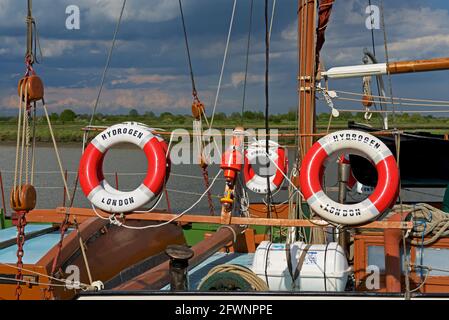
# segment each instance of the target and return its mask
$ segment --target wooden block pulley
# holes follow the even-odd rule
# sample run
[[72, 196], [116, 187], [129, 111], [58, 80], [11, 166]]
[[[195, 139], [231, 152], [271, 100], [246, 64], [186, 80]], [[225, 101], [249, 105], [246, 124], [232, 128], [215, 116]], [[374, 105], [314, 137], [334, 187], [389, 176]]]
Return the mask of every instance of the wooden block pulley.
[[22, 99], [25, 100], [25, 94], [27, 91], [27, 98], [28, 102], [34, 102], [43, 99], [44, 95], [44, 86], [42, 81], [39, 77], [35, 75], [31, 75], [23, 78], [19, 80], [18, 87], [18, 94], [20, 97], [21, 87], [22, 89]]
[[200, 119], [202, 114], [204, 113], [204, 108], [205, 110], [204, 104], [198, 100], [195, 100], [192, 104], [192, 115], [194, 118], [194, 119], [198, 120]]
[[26, 184], [12, 189], [10, 196], [10, 204], [11, 208], [15, 211], [29, 211], [34, 209], [36, 205], [36, 190], [32, 185]]

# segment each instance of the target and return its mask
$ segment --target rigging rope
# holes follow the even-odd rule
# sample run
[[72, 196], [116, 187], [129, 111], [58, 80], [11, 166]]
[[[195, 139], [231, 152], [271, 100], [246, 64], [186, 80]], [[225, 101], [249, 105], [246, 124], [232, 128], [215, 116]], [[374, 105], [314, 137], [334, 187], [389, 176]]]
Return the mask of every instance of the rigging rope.
[[197, 96], [197, 93], [194, 76], [189, 46], [188, 41], [187, 31], [186, 28], [184, 15], [181, 0], [179, 0], [179, 5], [181, 16], [183, 29], [185, 42], [187, 55], [190, 73], [192, 88], [192, 93], [194, 98], [198, 97]]
[[[384, 41], [385, 57], [387, 66], [389, 66], [389, 58], [388, 47], [387, 34], [385, 22], [384, 7], [384, 5], [383, 0], [380, 0], [381, 20], [384, 39]], [[389, 85], [390, 97], [394, 97], [393, 93], [392, 80], [391, 73], [388, 67], [387, 68], [387, 74]], [[394, 103], [392, 107], [393, 113], [392, 111], [393, 121], [394, 126], [395, 124], [395, 108]], [[390, 102], [393, 103], [393, 101]]]
[[115, 45], [117, 36], [122, 19], [126, 3], [127, 0], [123, 0], [123, 1], [118, 21], [116, 25], [110, 49], [107, 58], [106, 64], [103, 71], [102, 75], [99, 89], [95, 102], [92, 112], [91, 117], [89, 122], [89, 126], [93, 124], [94, 119], [103, 87], [105, 82], [107, 71], [109, 67], [112, 55], [113, 50]]
[[207, 275], [203, 278], [197, 288], [201, 288], [208, 279], [214, 275], [225, 272], [229, 273], [233, 273], [238, 275], [251, 285], [252, 288], [256, 291], [269, 291], [267, 283], [256, 275], [253, 271], [245, 267], [239, 265], [227, 264], [223, 264], [214, 267], [209, 271]]
[[244, 75], [243, 90], [242, 111], [241, 109], [241, 124], [243, 127], [244, 118], [244, 114], [246, 98], [247, 78], [248, 73], [249, 57], [250, 48], [251, 36], [252, 26], [253, 12], [253, 8], [254, 0], [251, 0], [250, 5], [250, 13], [248, 31], [247, 43], [246, 52], [245, 71]]
[[219, 95], [221, 87], [221, 84], [224, 72], [227, 56], [230, 40], [233, 24], [234, 19], [237, 0], [234, 0], [230, 23], [228, 32], [226, 44], [224, 54], [221, 70], [218, 84], [216, 93], [215, 98], [213, 109], [209, 126], [209, 129], [211, 129], [214, 121], [215, 113]]
[[[59, 154], [46, 107], [44, 102], [44, 110], [50, 130], [51, 135], [57, 157], [58, 163], [63, 180], [66, 194], [70, 204], [66, 211], [65, 218], [62, 223], [60, 229], [61, 233], [58, 245], [58, 251], [53, 261], [51, 273], [54, 274], [61, 253], [64, 236], [69, 223], [70, 215], [70, 210], [73, 206], [79, 180], [79, 174], [77, 173], [74, 184], [73, 192], [71, 197], [67, 184], [67, 181], [62, 167], [62, 163], [60, 159]], [[116, 41], [117, 36], [122, 19], [126, 3], [127, 0], [123, 0], [123, 1], [119, 17], [115, 28], [111, 45], [108, 54], [106, 62], [101, 78], [99, 90], [94, 104], [88, 126], [92, 126], [98, 106], [102, 91], [105, 82], [107, 71], [109, 67]], [[77, 221], [75, 215], [74, 221], [82, 252], [84, 261], [88, 272], [89, 280], [91, 281], [91, 275], [86, 255], [84, 251], [84, 244], [80, 235]], [[82, 152], [83, 153], [88, 139], [89, 131], [86, 131], [83, 136]]]
[[169, 224], [177, 220], [183, 216], [196, 206], [204, 197], [207, 193], [211, 189], [215, 182], [221, 174], [222, 170], [219, 170], [217, 174], [212, 181], [210, 185], [200, 197], [190, 207], [186, 209], [182, 212], [171, 219], [162, 223], [155, 225], [151, 225], [140, 227], [126, 225], [116, 219], [116, 215], [114, 213], [107, 218], [98, 213], [95, 207], [92, 204], [92, 208], [95, 214], [100, 218], [104, 220], [109, 220], [112, 224], [129, 229], [138, 230], [142, 230], [161, 227]]
[[[443, 100], [423, 99], [414, 98], [394, 97], [378, 96], [372, 95], [373, 98], [379, 98], [403, 101], [425, 102], [431, 103], [430, 107], [434, 105], [432, 104], [444, 104], [444, 106], [448, 106], [449, 108], [449, 101], [447, 100]], [[363, 94], [355, 92], [338, 90], [332, 90], [337, 93], [346, 94], [346, 95], [363, 96]], [[394, 102], [397, 104], [400, 102]]]
[[[265, 0], [265, 9], [264, 7], [265, 15], [265, 130], [266, 134], [269, 134], [269, 66], [270, 44], [270, 30], [268, 20], [268, 0]], [[268, 175], [266, 176], [267, 190], [267, 217], [271, 219], [271, 206], [272, 198], [271, 189], [270, 176]], [[267, 158], [269, 158], [269, 139], [265, 139], [265, 149]], [[273, 228], [271, 225], [270, 229], [270, 233], [271, 241], [273, 236]], [[269, 170], [270, 162], [271, 161], [267, 161], [267, 170]], [[274, 14], [274, 7], [273, 12]]]
[[[422, 245], [426, 246], [432, 244], [440, 238], [449, 236], [449, 215], [445, 212], [426, 203], [419, 203], [415, 205], [402, 205], [403, 211], [408, 213], [411, 216], [414, 223], [414, 227], [410, 235], [415, 239], [411, 240], [411, 244], [416, 246], [418, 245]], [[395, 205], [392, 210], [401, 211], [401, 206], [399, 205]], [[424, 237], [431, 237], [425, 241]]]

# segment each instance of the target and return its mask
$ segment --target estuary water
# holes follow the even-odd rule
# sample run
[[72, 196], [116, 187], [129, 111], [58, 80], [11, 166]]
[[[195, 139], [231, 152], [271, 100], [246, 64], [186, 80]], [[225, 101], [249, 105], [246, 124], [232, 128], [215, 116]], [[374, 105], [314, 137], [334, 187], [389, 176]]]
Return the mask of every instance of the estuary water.
[[[34, 184], [37, 190], [37, 208], [53, 208], [64, 205], [64, 192], [62, 179], [53, 147], [49, 144], [37, 146], [36, 153], [35, 179]], [[111, 185], [116, 186], [116, 172], [119, 190], [132, 190], [140, 184], [147, 169], [146, 157], [138, 148], [124, 146], [113, 148], [109, 151], [105, 160], [104, 167], [105, 176]], [[180, 212], [188, 208], [199, 199], [205, 188], [201, 170], [197, 164], [178, 164], [172, 165], [170, 178], [166, 186], [171, 209], [176, 212]], [[6, 209], [10, 212], [8, 200], [14, 177], [15, 152], [15, 146], [2, 143], [0, 147], [0, 170], [2, 174], [6, 200]], [[59, 150], [64, 168], [67, 172], [68, 183], [70, 194], [73, 194], [74, 184], [81, 154], [81, 145], [59, 145]], [[441, 201], [444, 193], [444, 189], [415, 189], [402, 191], [403, 201]], [[218, 210], [220, 204], [219, 199], [224, 191], [224, 181], [221, 173], [211, 189], [216, 210]], [[336, 165], [332, 163], [327, 170], [326, 186], [335, 188], [337, 180], [336, 176], [337, 170]], [[74, 207], [89, 207], [90, 204], [78, 185], [74, 200]], [[190, 212], [195, 213], [209, 213], [209, 208], [206, 195]], [[212, 165], [208, 168], [210, 182], [216, 176], [219, 170], [219, 165]], [[287, 190], [281, 190], [275, 196], [275, 201], [285, 201], [288, 197]], [[250, 202], [260, 202], [264, 199], [262, 195], [249, 192]], [[158, 208], [167, 208], [167, 202], [164, 196], [159, 203]], [[294, 163], [294, 150], [290, 149], [288, 153], [290, 164]], [[329, 191], [332, 198], [336, 197], [336, 191]], [[354, 200], [360, 199], [360, 195], [355, 195]], [[286, 189], [288, 182], [284, 182], [284, 189]]]

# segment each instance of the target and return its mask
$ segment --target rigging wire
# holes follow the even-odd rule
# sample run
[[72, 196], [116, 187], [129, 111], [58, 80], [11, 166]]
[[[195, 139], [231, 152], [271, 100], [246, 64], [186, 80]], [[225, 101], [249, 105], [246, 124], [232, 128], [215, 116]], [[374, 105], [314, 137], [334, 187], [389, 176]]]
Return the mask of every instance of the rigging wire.
[[115, 46], [117, 36], [122, 19], [126, 3], [127, 0], [123, 0], [119, 18], [115, 28], [112, 41], [111, 46], [108, 53], [106, 64], [103, 71], [102, 75], [99, 89], [95, 102], [92, 112], [91, 117], [89, 123], [90, 127], [93, 123], [96, 112], [100, 98], [104, 85], [107, 72], [109, 68], [110, 63], [112, 56], [113, 50]]
[[232, 30], [233, 24], [236, 8], [237, 0], [234, 0], [232, 12], [229, 27], [226, 44], [224, 54], [221, 70], [218, 84], [212, 113], [211, 118], [209, 125], [209, 130], [211, 129], [214, 121], [215, 113], [219, 95], [221, 87], [222, 80], [224, 72], [225, 64], [226, 64], [227, 56]]
[[195, 82], [192, 64], [188, 39], [183, 10], [182, 5], [182, 0], [178, 0], [179, 4], [183, 29], [186, 48], [187, 55], [190, 73], [192, 88], [192, 93], [195, 98], [197, 96], [197, 92]]
[[[372, 95], [373, 98], [386, 98], [395, 100], [406, 101], [422, 102], [426, 102], [438, 104], [444, 104], [444, 106], [449, 106], [449, 100], [442, 100], [424, 99], [412, 98], [394, 97], [376, 96]], [[350, 95], [363, 96], [363, 94], [355, 92], [336, 90], [332, 90], [338, 93]]]
[[[426, 103], [404, 103], [400, 101], [394, 102], [395, 101], [391, 102], [392, 105], [403, 106], [411, 106], [434, 107], [449, 107], [449, 105], [447, 104]], [[358, 102], [362, 102], [363, 100], [364, 99], [359, 99], [343, 97], [335, 97], [335, 99], [340, 100]]]
[[[375, 17], [371, 16], [371, 41], [373, 53], [374, 58], [376, 58], [376, 48], [375, 44], [374, 25], [374, 18]], [[381, 95], [381, 91], [380, 86], [379, 79], [376, 75], [376, 83], [377, 91], [379, 96]], [[368, 3], [371, 9], [372, 5], [371, 0], [368, 0]], [[382, 100], [379, 100], [382, 109]], [[375, 104], [375, 108], [377, 108], [376, 103]]]
[[[270, 43], [270, 39], [269, 37], [270, 33], [268, 19], [268, 0], [265, 0], [265, 47], [265, 131], [268, 135], [269, 129], [269, 63]], [[270, 178], [267, 174], [266, 180], [267, 186], [267, 214], [268, 218], [271, 218], [271, 203], [272, 199], [270, 182]], [[268, 155], [269, 153], [269, 139], [265, 139], [265, 149], [267, 158], [269, 159]], [[273, 226], [270, 229], [270, 240], [272, 240], [273, 234]], [[267, 160], [267, 170], [268, 172], [271, 163]]]
[[[383, 32], [384, 39], [384, 43], [385, 57], [387, 66], [389, 65], [389, 61], [388, 44], [386, 27], [385, 23], [384, 4], [383, 0], [380, 0], [381, 20]], [[392, 79], [390, 70], [387, 67], [387, 74], [389, 85], [390, 97], [391, 97], [395, 96], [393, 94]], [[392, 111], [393, 123], [395, 126], [395, 107], [393, 104], [392, 108], [393, 112]], [[393, 101], [390, 102], [393, 103]]]
[[247, 81], [248, 70], [249, 60], [250, 45], [251, 39], [252, 24], [253, 14], [253, 8], [254, 0], [251, 0], [250, 5], [250, 13], [249, 22], [248, 33], [247, 42], [246, 55], [245, 70], [243, 88], [243, 98], [242, 102], [241, 119], [241, 124], [243, 127], [246, 97]]

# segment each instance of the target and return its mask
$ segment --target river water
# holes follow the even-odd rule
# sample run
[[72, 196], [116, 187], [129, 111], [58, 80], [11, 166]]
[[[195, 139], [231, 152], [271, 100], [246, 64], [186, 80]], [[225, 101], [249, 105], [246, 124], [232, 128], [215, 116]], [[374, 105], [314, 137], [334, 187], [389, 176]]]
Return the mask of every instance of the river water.
[[[64, 205], [64, 193], [63, 184], [53, 146], [46, 144], [38, 146], [36, 152], [35, 185], [38, 194], [37, 203], [37, 208], [53, 208]], [[104, 164], [104, 172], [109, 183], [115, 187], [116, 182], [115, 173], [117, 172], [119, 190], [131, 190], [138, 186], [142, 180], [147, 169], [146, 159], [143, 153], [137, 148], [117, 147], [109, 151]], [[168, 199], [173, 211], [180, 212], [189, 207], [199, 199], [205, 188], [201, 170], [197, 164], [179, 164], [172, 166], [170, 178], [167, 184]], [[59, 150], [64, 167], [67, 171], [70, 194], [73, 194], [74, 184], [81, 154], [81, 145], [61, 145]], [[15, 146], [2, 144], [0, 148], [0, 170], [2, 174], [7, 203], [14, 178]], [[441, 201], [444, 190], [440, 189], [414, 189], [410, 191], [406, 190], [401, 193], [404, 201]], [[221, 174], [211, 189], [216, 210], [219, 210], [219, 199], [224, 189], [224, 181]], [[74, 200], [74, 207], [90, 207], [89, 203], [78, 186]], [[326, 186], [336, 186], [336, 174], [337, 170], [335, 165], [331, 165], [327, 170]], [[209, 212], [207, 197], [205, 197], [190, 212], [195, 213], [205, 213]], [[217, 175], [219, 169], [218, 165], [212, 165], [208, 168], [210, 181]], [[288, 196], [287, 190], [282, 190], [275, 195], [275, 201], [285, 201]], [[250, 202], [261, 202], [263, 197], [257, 194], [249, 192]], [[167, 208], [167, 202], [165, 196], [159, 203], [158, 208]], [[294, 150], [288, 150], [290, 164], [294, 163]], [[336, 192], [330, 192], [331, 197], [335, 198]], [[287, 188], [287, 181], [283, 187]], [[9, 212], [8, 202], [6, 206]]]

